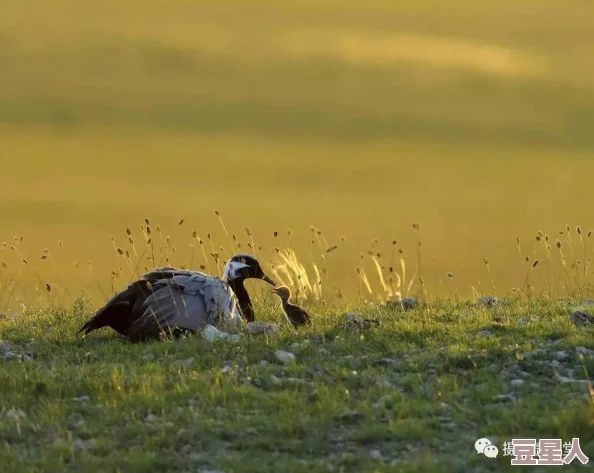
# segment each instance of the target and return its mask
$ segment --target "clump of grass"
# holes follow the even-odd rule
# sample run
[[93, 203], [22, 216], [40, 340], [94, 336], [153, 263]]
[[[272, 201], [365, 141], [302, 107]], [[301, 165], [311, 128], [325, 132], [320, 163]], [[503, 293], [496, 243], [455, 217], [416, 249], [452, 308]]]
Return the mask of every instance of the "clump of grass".
[[[491, 270], [491, 267], [489, 261], [485, 256], [483, 260], [484, 265], [486, 268], [491, 281], [493, 293], [496, 296], [498, 296], [497, 286], [495, 280], [494, 276]], [[518, 248], [521, 255], [521, 250], [519, 247], [519, 237], [518, 239]]]

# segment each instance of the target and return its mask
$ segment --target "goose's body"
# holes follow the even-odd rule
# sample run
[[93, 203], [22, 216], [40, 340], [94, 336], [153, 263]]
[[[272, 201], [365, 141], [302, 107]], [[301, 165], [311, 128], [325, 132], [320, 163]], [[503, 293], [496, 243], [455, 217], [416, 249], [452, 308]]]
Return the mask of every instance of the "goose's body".
[[135, 340], [142, 339], [157, 338], [164, 332], [182, 330], [195, 331], [209, 325], [216, 326], [223, 322], [240, 324], [243, 318], [249, 321], [254, 321], [254, 313], [249, 296], [243, 285], [244, 280], [248, 278], [259, 278], [274, 285], [272, 281], [265, 275], [256, 259], [249, 255], [241, 254], [232, 258], [224, 269], [225, 276], [224, 280], [203, 273], [172, 268], [160, 268], [142, 276], [141, 279], [130, 284], [127, 289], [117, 294], [87, 322], [78, 331], [87, 334], [102, 327], [109, 326], [124, 336]]

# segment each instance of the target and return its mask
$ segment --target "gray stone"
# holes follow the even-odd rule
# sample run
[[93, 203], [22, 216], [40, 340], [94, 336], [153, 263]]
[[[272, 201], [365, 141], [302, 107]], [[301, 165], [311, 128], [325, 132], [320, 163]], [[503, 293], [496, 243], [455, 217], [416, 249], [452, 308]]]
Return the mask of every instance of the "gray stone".
[[264, 322], [262, 321], [255, 321], [247, 324], [247, 330], [249, 334], [254, 335], [271, 335], [279, 331], [278, 325]]
[[283, 350], [279, 350], [275, 352], [275, 356], [277, 360], [286, 365], [292, 363], [296, 362], [296, 358], [294, 354], [290, 352]]

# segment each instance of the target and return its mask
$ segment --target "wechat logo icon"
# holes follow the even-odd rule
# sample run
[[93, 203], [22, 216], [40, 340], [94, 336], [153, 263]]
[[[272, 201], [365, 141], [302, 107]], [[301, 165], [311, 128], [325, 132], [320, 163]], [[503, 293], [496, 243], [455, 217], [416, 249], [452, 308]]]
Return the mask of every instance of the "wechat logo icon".
[[486, 438], [482, 438], [475, 441], [474, 447], [478, 454], [483, 454], [489, 458], [496, 458], [499, 452], [498, 448], [492, 444], [490, 440]]

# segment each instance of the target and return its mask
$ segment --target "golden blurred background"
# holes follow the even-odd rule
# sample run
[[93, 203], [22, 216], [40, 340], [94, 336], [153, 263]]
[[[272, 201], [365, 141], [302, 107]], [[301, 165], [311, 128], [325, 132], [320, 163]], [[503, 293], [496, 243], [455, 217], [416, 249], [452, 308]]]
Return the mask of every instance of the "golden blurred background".
[[[113, 248], [110, 235], [125, 244], [127, 227], [141, 240], [139, 224], [146, 216], [159, 225], [177, 248], [168, 257], [174, 265], [203, 265], [200, 250], [191, 258], [192, 230], [204, 239], [210, 231], [216, 246], [232, 246], [212, 210], [219, 210], [227, 229], [247, 245], [246, 225], [251, 228], [259, 253], [269, 265], [277, 247], [292, 246], [306, 266], [326, 255], [325, 294], [341, 291], [348, 299], [356, 296], [360, 284], [354, 268], [363, 265], [374, 288], [378, 283], [373, 264], [359, 255], [376, 252], [385, 268], [397, 264], [401, 248], [411, 273], [417, 265], [417, 240], [422, 239], [422, 277], [430, 294], [493, 292], [483, 259], [488, 258], [499, 292], [524, 285], [527, 254], [531, 263], [545, 253], [534, 237], [539, 229], [554, 241], [569, 223], [576, 254], [568, 262], [581, 267], [591, 252], [586, 243], [580, 248], [575, 228], [580, 223], [586, 234], [594, 206], [588, 178], [594, 169], [594, 63], [590, 54], [594, 47], [594, 3], [585, 0], [562, 4], [548, 0], [448, 1], [298, 1], [102, 0], [0, 0], [0, 240], [8, 243], [0, 253], [0, 303], [42, 299], [43, 282], [66, 287], [72, 295], [84, 290], [100, 303], [111, 293], [110, 271], [117, 271], [116, 290], [129, 281], [131, 273]], [[322, 230], [326, 243], [312, 242], [311, 224]], [[534, 271], [541, 284], [551, 284], [542, 266]], [[523, 256], [519, 256], [515, 236], [520, 235]], [[41, 260], [44, 247], [53, 257]], [[339, 247], [325, 255], [325, 245]]]

